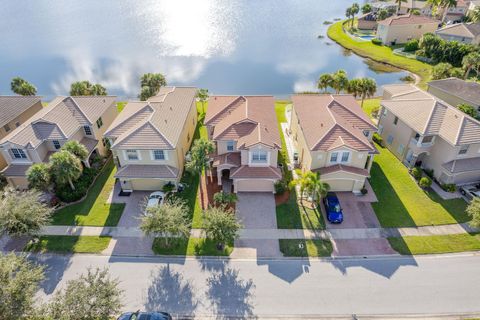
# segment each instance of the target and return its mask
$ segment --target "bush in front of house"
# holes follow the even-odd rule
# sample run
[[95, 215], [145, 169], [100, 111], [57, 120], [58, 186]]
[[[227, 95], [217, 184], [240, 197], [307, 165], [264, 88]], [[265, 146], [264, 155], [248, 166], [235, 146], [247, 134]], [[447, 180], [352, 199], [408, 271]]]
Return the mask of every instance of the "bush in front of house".
[[370, 41], [374, 44], [377, 45], [381, 46], [379, 45], [382, 45], [382, 41], [380, 39], [374, 38]]
[[424, 189], [427, 188], [429, 188], [432, 184], [432, 180], [430, 178], [426, 177], [422, 177], [419, 182], [419, 186]]
[[236, 194], [232, 193], [226, 193], [222, 191], [221, 191], [214, 194], [213, 199], [216, 205], [229, 205], [234, 203], [237, 201], [237, 197]]
[[407, 52], [414, 52], [418, 50], [419, 48], [419, 40], [417, 39], [413, 39], [409, 41], [405, 44], [404, 51]]
[[384, 147], [384, 143], [383, 139], [378, 133], [374, 133], [372, 138], [375, 143], [376, 143], [382, 147]]
[[288, 189], [288, 185], [285, 180], [280, 180], [276, 182], [275, 181], [274, 187], [275, 193], [278, 194], [283, 194]]
[[423, 174], [422, 175], [422, 171], [420, 167], [415, 167], [411, 169], [411, 172], [410, 170], [412, 176], [417, 180], [421, 179]]
[[98, 169], [90, 168], [84, 168], [83, 172], [79, 179], [74, 182], [75, 190], [71, 190], [70, 186], [64, 185], [57, 185], [55, 189], [55, 193], [58, 198], [63, 202], [70, 203], [78, 200], [85, 196], [88, 190], [99, 171]]
[[456, 191], [456, 185], [454, 184], [441, 184], [441, 187], [444, 191], [452, 193]]
[[433, 179], [434, 175], [434, 169], [424, 169], [425, 174], [430, 178]]

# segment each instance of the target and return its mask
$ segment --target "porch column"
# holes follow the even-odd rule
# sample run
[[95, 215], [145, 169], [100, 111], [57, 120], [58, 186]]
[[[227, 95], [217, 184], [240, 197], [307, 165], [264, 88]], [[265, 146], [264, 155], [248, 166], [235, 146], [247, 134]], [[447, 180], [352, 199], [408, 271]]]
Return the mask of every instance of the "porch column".
[[83, 161], [84, 165], [88, 168], [90, 168], [90, 165], [88, 159]]
[[372, 153], [367, 167], [368, 172], [370, 172], [371, 168], [373, 164], [374, 158], [375, 155], [373, 154]]
[[222, 181], [221, 178], [222, 180], [221, 171], [223, 171], [219, 169], [219, 167], [216, 168], [217, 172], [217, 183], [220, 187], [222, 185]]

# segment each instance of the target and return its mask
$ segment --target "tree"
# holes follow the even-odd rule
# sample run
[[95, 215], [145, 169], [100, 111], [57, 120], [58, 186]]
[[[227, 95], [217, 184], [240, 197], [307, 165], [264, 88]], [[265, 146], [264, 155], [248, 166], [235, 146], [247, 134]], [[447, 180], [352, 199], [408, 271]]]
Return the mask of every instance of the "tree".
[[448, 13], [448, 9], [457, 6], [457, 0], [439, 0], [439, 3], [440, 5], [443, 9], [443, 19], [441, 20], [445, 20], [445, 18]]
[[342, 90], [346, 90], [348, 86], [348, 82], [349, 82], [346, 72], [344, 70], [340, 69], [332, 75], [332, 87], [338, 95]]
[[311, 188], [311, 192], [312, 200], [317, 202], [317, 205], [319, 205], [321, 201], [327, 194], [330, 189], [330, 185], [329, 184], [322, 181], [319, 173], [315, 173], [317, 174], [309, 175], [309, 176]]
[[381, 21], [386, 19], [389, 15], [388, 11], [385, 9], [380, 9], [377, 13], [377, 21]]
[[64, 144], [61, 149], [69, 152], [82, 161], [86, 160], [88, 156], [88, 151], [86, 147], [82, 144], [75, 140], [70, 140]]
[[94, 270], [88, 267], [87, 274], [83, 274], [78, 278], [67, 282], [65, 289], [59, 291], [54, 297], [52, 301], [47, 307], [45, 313], [52, 319], [72, 320], [95, 319], [110, 319], [121, 311], [122, 305], [121, 300], [122, 290], [118, 288], [119, 280], [110, 278], [107, 268], [102, 270], [98, 268]]
[[202, 226], [207, 237], [208, 238], [216, 242], [217, 242], [217, 247], [219, 250], [223, 250], [225, 244], [233, 242], [239, 235], [239, 232], [242, 226], [237, 220], [233, 212], [229, 211], [225, 211], [223, 207], [211, 207], [204, 211], [204, 214]]
[[347, 92], [351, 94], [356, 98], [360, 95], [361, 78], [356, 78], [351, 80], [350, 80], [347, 87]]
[[91, 95], [96, 96], [105, 96], [107, 95], [107, 91], [105, 87], [104, 87], [100, 84], [96, 83], [98, 84], [94, 84], [91, 88]]
[[470, 15], [471, 21], [477, 23], [475, 22], [480, 22], [480, 7], [476, 7], [471, 13]]
[[51, 183], [51, 179], [50, 168], [47, 163], [35, 163], [31, 166], [30, 166], [26, 173], [29, 184], [29, 188], [37, 189], [42, 191], [47, 190]]
[[78, 81], [71, 84], [70, 93], [71, 96], [103, 96], [107, 95], [107, 93], [106, 88], [99, 84], [93, 84], [88, 81], [84, 80], [85, 81]]
[[199, 89], [197, 92], [196, 96], [201, 103], [202, 105], [202, 113], [205, 113], [204, 103], [208, 100], [209, 96], [208, 89]]
[[81, 162], [77, 157], [68, 151], [64, 150], [55, 153], [50, 157], [50, 161], [51, 171], [54, 178], [57, 184], [64, 185], [68, 183], [73, 191], [75, 189], [73, 182], [76, 181], [81, 175], [83, 170]]
[[428, 177], [422, 177], [419, 181], [419, 185], [422, 189], [429, 188], [431, 185], [432, 184], [432, 180]]
[[363, 5], [361, 9], [362, 13], [365, 14], [370, 13], [372, 10], [372, 8], [370, 4], [368, 3], [367, 3]]
[[156, 95], [162, 86], [166, 86], [167, 84], [165, 77], [159, 73], [147, 73], [141, 76], [141, 92], [139, 96], [140, 100], [145, 101], [149, 98]]
[[478, 114], [477, 110], [473, 106], [466, 104], [459, 104], [458, 106], [457, 104], [457, 109], [458, 109], [468, 115], [474, 118], [477, 118]]
[[[352, 8], [350, 7], [348, 7], [345, 12], [345, 15], [349, 21], [351, 18], [352, 20], [353, 21], [353, 19]], [[351, 24], [352, 26], [353, 24], [353, 23], [352, 21]]]
[[[193, 174], [201, 176], [204, 170], [208, 170], [210, 166], [210, 160], [209, 155], [215, 151], [215, 147], [214, 143], [206, 139], [199, 139], [195, 140], [190, 152], [190, 160], [186, 162], [185, 169]], [[203, 197], [203, 190], [202, 183], [200, 183], [200, 193]]]
[[448, 63], [440, 63], [436, 65], [435, 65], [432, 70], [432, 79], [435, 80], [444, 79], [450, 77], [450, 71], [453, 67]]
[[183, 238], [188, 238], [190, 234], [190, 223], [188, 215], [188, 209], [182, 201], [178, 200], [170, 200], [160, 205], [145, 208], [146, 213], [142, 218], [140, 228], [146, 235], [155, 235], [162, 234], [166, 248], [169, 247], [169, 238], [173, 236], [179, 236]]
[[394, 0], [394, 1], [397, 5], [397, 12], [396, 10], [397, 15], [399, 15], [399, 11], [400, 13], [402, 3], [407, 2], [407, 0]]
[[38, 201], [39, 197], [41, 193], [35, 190], [22, 191], [18, 191], [12, 188], [7, 188], [0, 196], [0, 230], [4, 231], [11, 236], [18, 236], [35, 234], [37, 232], [44, 226], [49, 223], [50, 217], [53, 211], [53, 209]]
[[351, 12], [352, 18], [351, 23], [351, 27], [353, 27], [355, 16], [355, 15], [359, 13], [360, 9], [359, 4], [357, 3], [353, 3], [353, 5], [351, 7]]
[[477, 74], [480, 73], [480, 53], [478, 52], [472, 52], [463, 57], [462, 61], [462, 65], [465, 70], [464, 79], [467, 79], [468, 75], [469, 75], [471, 70], [474, 69]]
[[312, 180], [310, 176], [314, 174], [313, 173], [309, 171], [303, 172], [299, 169], [296, 170], [297, 177], [290, 182], [290, 186], [293, 187], [297, 187], [299, 188], [300, 196], [300, 200], [303, 200], [303, 197], [306, 192], [311, 194], [312, 190]]
[[325, 74], [320, 75], [317, 85], [317, 87], [325, 92], [327, 92], [327, 88], [332, 86], [333, 80], [332, 74], [327, 73], [323, 73]]
[[373, 96], [375, 93], [377, 89], [376, 83], [374, 79], [370, 78], [361, 78], [358, 84], [359, 84], [358, 92], [362, 100], [361, 101], [361, 106], [363, 109], [363, 105], [365, 98], [369, 97], [369, 98]]
[[466, 212], [472, 219], [469, 224], [473, 227], [478, 228], [480, 227], [480, 198], [474, 197], [473, 199], [466, 209]]
[[28, 260], [25, 256], [12, 253], [4, 255], [0, 251], [0, 320], [15, 319], [24, 319], [33, 314], [35, 296], [39, 288], [39, 283], [44, 279], [43, 267], [37, 265]]
[[11, 84], [11, 90], [15, 93], [19, 95], [26, 96], [32, 96], [36, 95], [37, 91], [36, 87], [31, 84], [25, 80], [19, 77], [16, 77], [12, 79]]
[[413, 9], [412, 11], [411, 9], [411, 14], [418, 16], [421, 15], [421, 11], [418, 9]]

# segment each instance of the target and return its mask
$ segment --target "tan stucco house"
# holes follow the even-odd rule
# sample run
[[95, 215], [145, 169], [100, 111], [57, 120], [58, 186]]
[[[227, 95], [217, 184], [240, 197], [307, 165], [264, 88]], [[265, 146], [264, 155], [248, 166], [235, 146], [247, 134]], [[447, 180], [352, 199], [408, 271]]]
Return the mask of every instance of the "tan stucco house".
[[448, 79], [434, 80], [429, 82], [427, 91], [436, 97], [455, 107], [461, 104], [465, 104], [473, 106], [480, 112], [480, 83], [468, 81], [456, 78], [446, 78]]
[[418, 166], [434, 170], [434, 177], [441, 183], [448, 183], [461, 184], [480, 180], [480, 122], [430, 94], [410, 84], [384, 85], [384, 93], [381, 108], [379, 123], [379, 132], [383, 138], [387, 147], [408, 167]]
[[213, 96], [209, 99], [207, 113], [205, 119], [205, 124], [207, 128], [209, 138], [216, 143], [216, 153], [212, 156], [213, 172], [217, 176], [219, 185], [232, 183], [234, 192], [274, 192], [274, 183], [283, 177], [277, 164], [278, 154], [281, 144], [274, 105], [274, 98], [270, 96]]
[[480, 44], [480, 22], [478, 23], [460, 23], [449, 25], [435, 31], [436, 35], [447, 41], [455, 41], [470, 44]]
[[[32, 96], [0, 96], [0, 139], [4, 138], [7, 135], [13, 130], [25, 122], [36, 113], [42, 109], [41, 97]], [[3, 170], [7, 166], [7, 162], [2, 153], [0, 153], [0, 170]]]
[[360, 193], [365, 184], [366, 179], [370, 176], [369, 172], [372, 165], [374, 155], [377, 151], [372, 142], [373, 133], [377, 130], [369, 118], [351, 95], [327, 95], [299, 94], [292, 97], [293, 106], [291, 114], [289, 134], [298, 155], [298, 164], [303, 171], [309, 171], [320, 172], [322, 180], [328, 183], [333, 191], [351, 191], [355, 193]]
[[75, 140], [85, 145], [90, 155], [84, 162], [87, 167], [93, 154], [106, 155], [108, 149], [102, 136], [107, 126], [113, 121], [117, 114], [116, 104], [114, 95], [89, 97], [57, 97], [50, 103], [0, 140], [0, 150], [9, 165], [2, 172], [11, 186], [22, 190], [28, 187], [28, 182], [26, 178], [26, 171], [34, 163], [47, 162], [52, 154], [60, 149], [63, 144], [70, 140]]
[[157, 95], [145, 101], [129, 102], [120, 114], [106, 131], [104, 136], [110, 140], [111, 148], [118, 171], [114, 176], [119, 179], [123, 191], [128, 192], [139, 190], [161, 190], [164, 185], [168, 183], [178, 184], [182, 176], [186, 155], [192, 142], [197, 122], [197, 114], [195, 97], [197, 89], [193, 87], [170, 87], [162, 87]]
[[379, 22], [378, 21], [377, 34], [377, 38], [381, 40], [385, 45], [401, 44], [405, 43], [412, 39], [420, 39], [423, 34], [428, 33], [432, 33], [437, 29], [440, 22], [425, 16], [409, 14], [405, 15], [393, 16]]

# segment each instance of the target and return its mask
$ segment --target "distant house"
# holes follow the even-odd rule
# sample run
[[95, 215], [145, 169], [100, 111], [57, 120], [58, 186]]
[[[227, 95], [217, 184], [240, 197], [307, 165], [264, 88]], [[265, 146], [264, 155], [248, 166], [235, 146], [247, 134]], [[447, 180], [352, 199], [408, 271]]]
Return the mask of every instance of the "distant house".
[[[423, 15], [429, 16], [432, 12], [431, 7], [427, 1], [413, 0], [408, 0], [404, 2], [402, 0], [400, 9], [398, 13], [400, 15], [404, 15], [409, 13], [413, 10], [417, 10]], [[397, 13], [398, 5], [395, 1], [391, 0], [392, 1], [379, 1], [371, 3], [372, 8], [372, 12], [376, 13], [379, 10], [383, 9]]]
[[[40, 97], [32, 96], [0, 96], [0, 139], [4, 138], [8, 134], [13, 130], [21, 125], [36, 113], [42, 109], [42, 105]], [[0, 151], [0, 170], [4, 169], [7, 165], [7, 162]]]
[[216, 150], [213, 156], [213, 171], [218, 179], [218, 184], [223, 184], [224, 190], [233, 186], [233, 192], [275, 192], [274, 183], [282, 178], [282, 173], [278, 165], [278, 153], [281, 147], [281, 143], [274, 105], [274, 96], [210, 96], [208, 104], [208, 108], [205, 120], [209, 138], [215, 142]]
[[377, 18], [375, 14], [370, 12], [371, 13], [367, 13], [360, 16], [357, 21], [357, 25], [358, 29], [365, 30], [375, 30], [377, 27]]
[[377, 38], [381, 39], [383, 43], [388, 45], [401, 44], [405, 43], [412, 39], [419, 39], [424, 33], [433, 33], [438, 27], [439, 21], [430, 18], [425, 16], [421, 16], [410, 14], [407, 15], [393, 16], [379, 22], [377, 32]]
[[408, 167], [418, 166], [432, 170], [435, 178], [441, 183], [449, 183], [458, 184], [474, 182], [480, 180], [480, 122], [432, 95], [410, 84], [385, 85], [381, 106], [379, 124], [379, 132], [384, 140], [387, 148]]
[[455, 41], [465, 43], [476, 44], [480, 44], [480, 22], [478, 23], [461, 23], [449, 25], [435, 31], [436, 35], [447, 41]]
[[58, 97], [49, 103], [47, 107], [43, 108], [6, 136], [0, 140], [0, 150], [9, 165], [2, 172], [11, 186], [22, 190], [28, 187], [26, 172], [33, 163], [48, 162], [51, 155], [59, 150], [66, 141], [73, 140], [78, 141], [86, 147], [89, 153], [88, 158], [83, 161], [84, 165], [88, 166], [93, 155], [107, 155], [107, 146], [103, 138], [103, 134], [106, 128], [118, 114], [114, 96], [83, 96], [81, 97]]
[[455, 107], [461, 104], [465, 104], [470, 105], [476, 108], [480, 112], [480, 83], [475, 82], [471, 82], [456, 78], [447, 78], [449, 79], [435, 80], [428, 83], [428, 92], [449, 104]]
[[360, 193], [365, 184], [366, 179], [370, 176], [370, 171], [373, 161], [373, 157], [377, 152], [372, 142], [372, 138], [377, 129], [355, 100], [352, 95], [327, 95], [297, 94], [292, 97], [293, 105], [289, 131], [295, 150], [298, 154], [298, 163], [303, 171], [310, 171], [319, 172], [323, 181], [327, 182], [330, 186], [332, 191], [345, 191]]
[[467, 15], [469, 15], [478, 8], [480, 7], [480, 0], [471, 0], [469, 4], [469, 6], [467, 10]]
[[146, 101], [129, 102], [120, 114], [106, 131], [104, 136], [110, 141], [112, 151], [117, 170], [115, 177], [119, 179], [122, 190], [128, 192], [139, 190], [161, 190], [165, 184], [172, 184], [177, 185], [183, 173], [186, 155], [194, 138], [194, 134], [197, 123], [197, 113], [195, 96], [197, 90], [193, 87], [170, 87], [162, 87], [157, 95], [150, 98]]
[[446, 13], [442, 12], [441, 13], [443, 17], [443, 21], [446, 22], [450, 21], [453, 22], [460, 22], [464, 19], [463, 18], [467, 13], [470, 5], [469, 1], [459, 0], [457, 0], [457, 5], [452, 7], [448, 8]]

